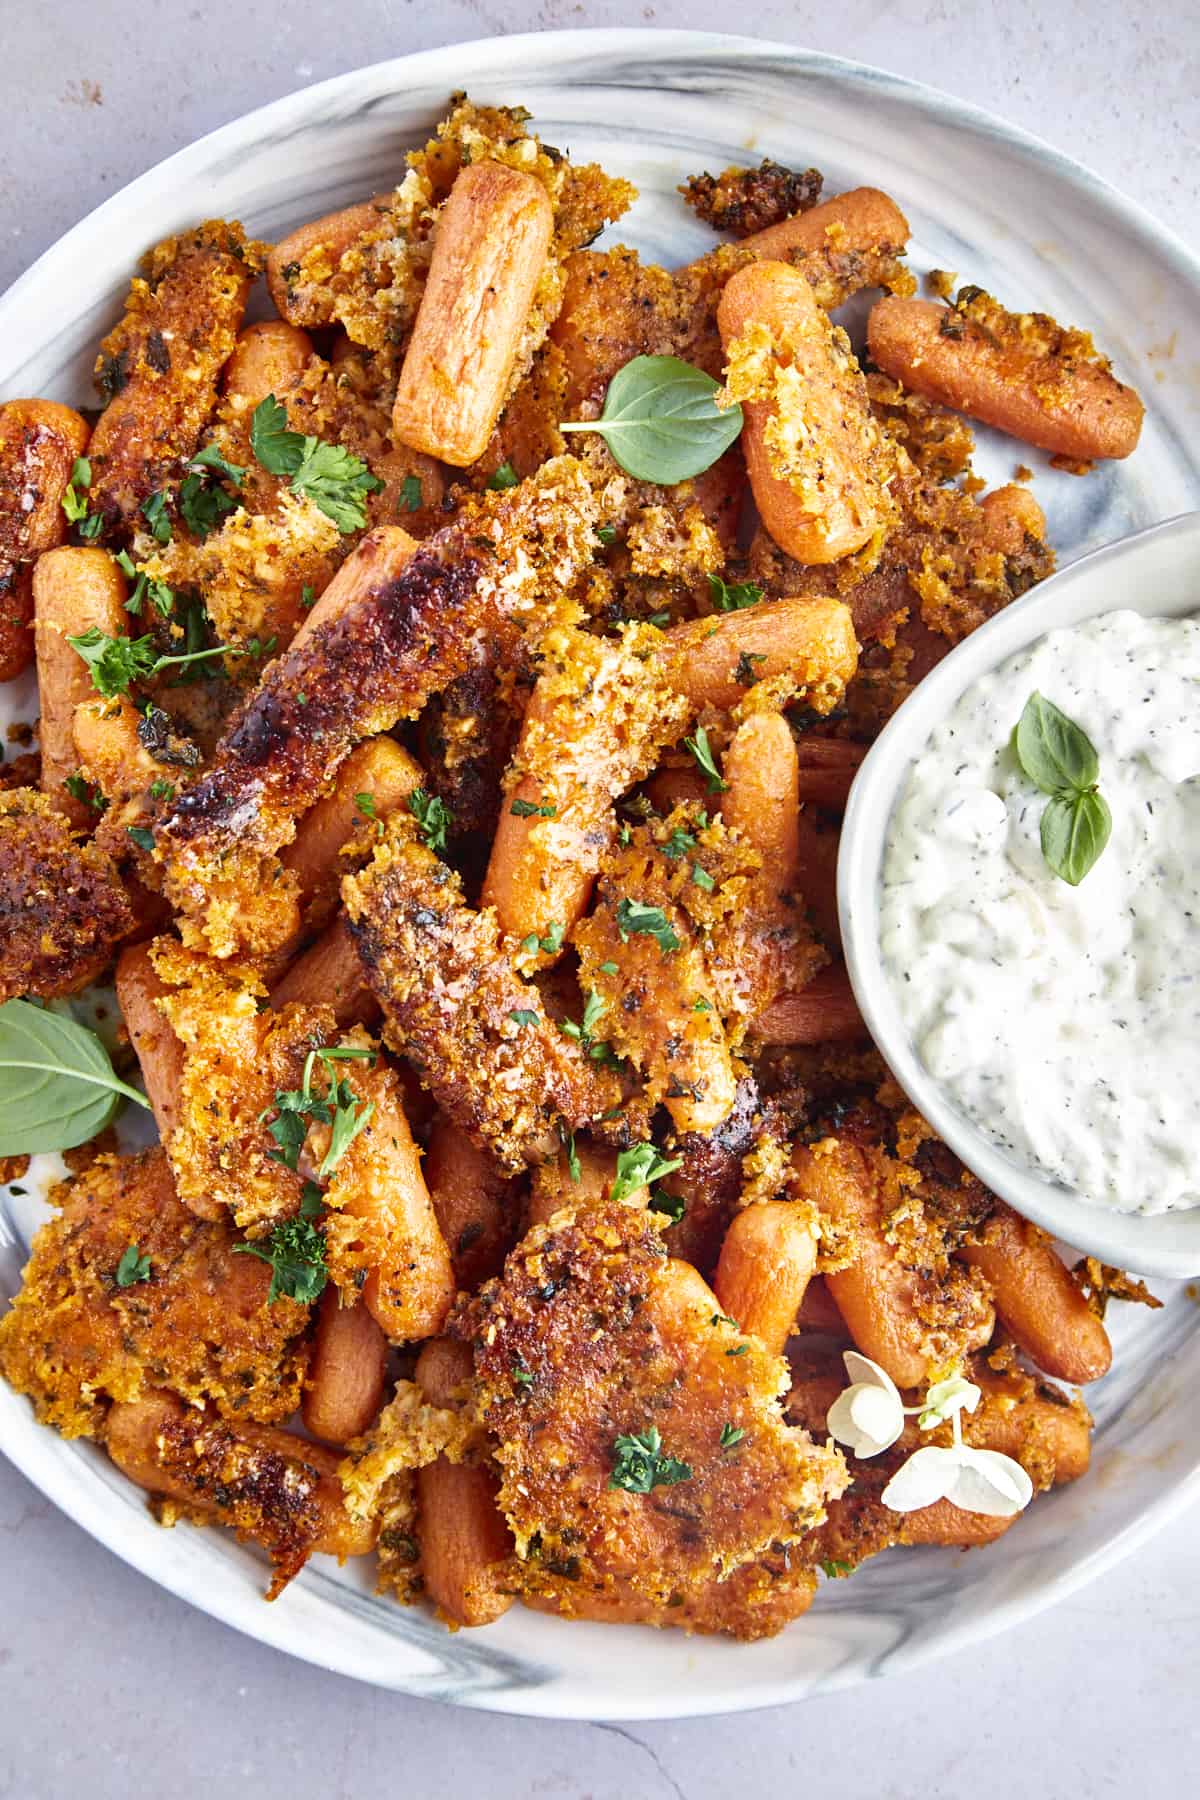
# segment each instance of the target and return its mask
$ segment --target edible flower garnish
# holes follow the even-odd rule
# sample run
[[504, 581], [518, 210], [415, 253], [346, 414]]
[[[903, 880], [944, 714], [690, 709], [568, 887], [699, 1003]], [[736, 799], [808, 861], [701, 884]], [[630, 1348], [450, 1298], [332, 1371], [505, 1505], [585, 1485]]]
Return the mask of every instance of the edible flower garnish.
[[920, 1404], [906, 1407], [893, 1381], [880, 1366], [855, 1350], [842, 1354], [850, 1384], [829, 1409], [826, 1425], [832, 1436], [863, 1460], [881, 1454], [900, 1438], [906, 1417], [916, 1417], [920, 1430], [928, 1431], [950, 1420], [954, 1437], [951, 1446], [925, 1446], [912, 1453], [891, 1478], [881, 1496], [884, 1505], [897, 1512], [911, 1513], [944, 1498], [964, 1511], [1011, 1518], [1032, 1500], [1033, 1484], [1021, 1464], [999, 1452], [977, 1449], [962, 1442], [961, 1411], [974, 1412], [982, 1395], [979, 1388], [955, 1372], [930, 1386]]

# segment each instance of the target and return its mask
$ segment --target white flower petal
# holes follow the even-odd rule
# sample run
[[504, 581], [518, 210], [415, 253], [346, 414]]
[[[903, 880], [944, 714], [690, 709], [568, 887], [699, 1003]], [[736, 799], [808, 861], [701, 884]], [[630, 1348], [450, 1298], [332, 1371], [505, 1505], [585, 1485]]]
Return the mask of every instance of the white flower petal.
[[1033, 1484], [1027, 1472], [1017, 1461], [998, 1452], [962, 1446], [954, 1452], [959, 1462], [959, 1472], [947, 1496], [954, 1504], [967, 1511], [999, 1517], [1013, 1517], [1028, 1505], [1033, 1496]]
[[959, 1455], [955, 1449], [927, 1446], [915, 1451], [893, 1476], [883, 1491], [881, 1499], [892, 1510], [906, 1513], [915, 1511], [946, 1497], [958, 1478], [960, 1471]]
[[828, 1412], [826, 1426], [835, 1439], [849, 1448], [861, 1459], [879, 1455], [896, 1441], [904, 1428], [904, 1411], [899, 1395], [876, 1386], [855, 1384], [842, 1391]]
[[900, 1402], [899, 1392], [891, 1378], [882, 1367], [857, 1351], [848, 1350], [843, 1352], [843, 1361], [849, 1381], [853, 1384], [880, 1388], [892, 1395]]

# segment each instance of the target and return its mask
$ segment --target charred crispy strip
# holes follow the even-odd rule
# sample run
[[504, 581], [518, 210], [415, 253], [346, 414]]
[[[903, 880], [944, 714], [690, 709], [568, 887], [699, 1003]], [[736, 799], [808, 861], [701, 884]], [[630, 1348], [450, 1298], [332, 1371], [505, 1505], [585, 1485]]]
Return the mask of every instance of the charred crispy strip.
[[89, 496], [92, 511], [101, 514], [110, 528], [121, 522], [134, 523], [146, 499], [180, 474], [182, 463], [195, 452], [201, 429], [215, 402], [218, 377], [234, 347], [252, 277], [261, 266], [264, 247], [247, 241], [238, 224], [211, 220], [184, 236], [163, 240], [143, 260], [144, 276], [134, 278], [123, 318], [102, 344], [95, 370], [98, 387], [109, 401], [89, 444], [94, 476]]
[[819, 199], [824, 178], [814, 167], [797, 173], [765, 158], [758, 168], [728, 167], [717, 176], [706, 173], [688, 179], [678, 190], [695, 213], [716, 231], [728, 231], [742, 240], [814, 207]]
[[374, 1543], [374, 1528], [354, 1522], [345, 1507], [336, 1453], [273, 1426], [247, 1424], [235, 1427], [201, 1411], [184, 1407], [174, 1395], [160, 1389], [133, 1403], [114, 1406], [107, 1422], [105, 1441], [110, 1456], [125, 1475], [149, 1491], [181, 1504], [185, 1516], [227, 1525], [268, 1551], [275, 1571], [266, 1598], [275, 1599], [315, 1550], [343, 1558], [367, 1553]]
[[24, 994], [48, 997], [72, 993], [95, 979], [135, 922], [128, 897], [110, 857], [94, 846], [74, 841], [62, 816], [46, 796], [25, 787], [0, 794], [0, 1001]]
[[[158, 1147], [131, 1157], [100, 1156], [83, 1175], [56, 1188], [51, 1199], [62, 1210], [38, 1232], [15, 1307], [0, 1323], [0, 1371], [15, 1389], [30, 1396], [40, 1417], [67, 1436], [96, 1434], [106, 1400], [136, 1400], [154, 1381], [167, 1382], [189, 1402], [209, 1401], [227, 1416], [273, 1422], [287, 1417], [297, 1406], [306, 1357], [302, 1336], [309, 1309], [285, 1296], [268, 1302], [271, 1272], [259, 1259], [234, 1253], [235, 1237], [226, 1224], [200, 1221], [177, 1200], [165, 1153]], [[131, 1243], [147, 1261], [147, 1278], [121, 1288], [115, 1275]]]
[[[577, 462], [563, 457], [511, 492], [489, 495], [467, 508], [455, 523], [419, 547], [397, 575], [390, 571], [341, 610], [313, 620], [285, 654], [277, 658], [218, 748], [211, 769], [180, 801], [158, 832], [168, 865], [167, 893], [188, 918], [203, 920], [216, 892], [220, 911], [199, 929], [216, 955], [232, 955], [242, 940], [237, 897], [257, 893], [273, 879], [272, 853], [293, 836], [295, 815], [326, 788], [355, 742], [417, 715], [431, 694], [447, 686], [472, 660], [475, 641], [505, 615], [531, 617], [544, 595], [557, 601], [592, 558], [596, 502]], [[384, 553], [380, 533], [370, 533], [351, 559], [361, 572]], [[274, 947], [288, 935], [282, 918], [265, 923], [257, 947]]]
[[620, 1098], [613, 1079], [586, 1061], [578, 1045], [561, 1033], [547, 1016], [540, 993], [516, 973], [510, 954], [501, 948], [494, 915], [466, 907], [457, 876], [424, 847], [409, 840], [404, 820], [393, 821], [366, 871], [346, 879], [343, 890], [350, 926], [367, 978], [385, 1013], [384, 1039], [405, 1056], [445, 1112], [509, 1171], [543, 1159], [554, 1145], [560, 1120], [571, 1130], [587, 1125]]

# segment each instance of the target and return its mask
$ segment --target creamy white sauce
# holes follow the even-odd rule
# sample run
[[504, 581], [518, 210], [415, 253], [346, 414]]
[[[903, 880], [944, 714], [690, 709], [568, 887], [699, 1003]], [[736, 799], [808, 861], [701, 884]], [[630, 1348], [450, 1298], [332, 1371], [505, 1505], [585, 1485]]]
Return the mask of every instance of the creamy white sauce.
[[[884, 960], [919, 1056], [953, 1102], [1009, 1157], [1111, 1209], [1152, 1213], [1200, 1204], [1200, 781], [1200, 620], [1147, 619], [1124, 610], [1049, 634], [969, 688], [919, 756], [890, 823], [884, 861], [880, 932]], [[1035, 688], [1085, 730], [1100, 757], [1099, 787], [1113, 814], [1109, 845], [1077, 888], [1054, 876], [1043, 860], [1038, 829], [1047, 798], [1022, 774], [1009, 743], [1013, 729]]]

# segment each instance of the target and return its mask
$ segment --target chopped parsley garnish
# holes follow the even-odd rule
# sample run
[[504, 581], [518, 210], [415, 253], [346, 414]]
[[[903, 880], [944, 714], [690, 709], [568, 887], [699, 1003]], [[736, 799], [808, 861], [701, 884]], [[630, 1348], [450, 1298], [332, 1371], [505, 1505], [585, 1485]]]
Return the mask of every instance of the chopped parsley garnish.
[[710, 1319], [710, 1324], [715, 1327], [719, 1324], [726, 1324], [736, 1330], [739, 1329], [736, 1320], [729, 1316], [722, 1313], [714, 1313]]
[[493, 473], [489, 478], [486, 485], [489, 490], [500, 491], [511, 489], [519, 485], [520, 478], [510, 462], [505, 460]]
[[693, 863], [692, 870], [692, 882], [706, 892], [713, 892], [716, 886], [715, 879], [698, 863]]
[[702, 726], [697, 729], [695, 736], [684, 740], [685, 746], [690, 752], [707, 778], [707, 784], [710, 792], [718, 792], [725, 791], [727, 784], [723, 779], [715, 763], [706, 728]]
[[739, 1357], [747, 1353], [749, 1345], [744, 1342], [738, 1345], [726, 1350], [725, 1354], [730, 1357]]
[[166, 583], [152, 579], [143, 571], [139, 571], [128, 553], [123, 550], [117, 553], [115, 560], [125, 575], [135, 583], [133, 589], [125, 602], [125, 610], [136, 617], [141, 614], [145, 599], [149, 599], [161, 616], [167, 617], [175, 607], [175, 593]]
[[272, 1275], [267, 1300], [272, 1304], [281, 1296], [309, 1304], [319, 1298], [327, 1283], [326, 1244], [324, 1234], [305, 1213], [305, 1203], [302, 1202], [301, 1214], [278, 1225], [263, 1239], [234, 1246], [235, 1252], [251, 1255], [271, 1265]]
[[578, 1183], [582, 1177], [582, 1172], [573, 1132], [567, 1133], [563, 1132], [562, 1137], [563, 1145], [566, 1152], [569, 1177], [574, 1183]]
[[610, 1191], [610, 1199], [615, 1202], [623, 1201], [643, 1186], [649, 1186], [682, 1166], [682, 1158], [668, 1160], [661, 1157], [653, 1143], [642, 1142], [618, 1154], [615, 1175]]
[[671, 861], [682, 859], [686, 852], [697, 847], [697, 839], [682, 826], [676, 826], [667, 840], [659, 846], [662, 854]]
[[819, 1566], [826, 1577], [831, 1579], [848, 1576], [853, 1573], [852, 1565], [833, 1559], [823, 1559]]
[[617, 906], [615, 917], [621, 940], [626, 943], [631, 935], [645, 935], [653, 937], [664, 955], [681, 949], [681, 941], [675, 933], [662, 908], [623, 898]]
[[730, 1449], [742, 1441], [746, 1436], [746, 1431], [741, 1428], [735, 1428], [727, 1421], [722, 1428], [719, 1443], [722, 1450]]
[[599, 965], [599, 972], [613, 977], [619, 973], [618, 966], [615, 962], [609, 961], [605, 961]]
[[80, 525], [82, 535], [94, 536], [101, 526], [103, 520], [98, 520], [94, 531], [86, 531], [85, 526], [90, 524], [88, 501], [76, 490], [81, 489], [86, 493], [92, 482], [92, 471], [89, 459], [80, 456], [73, 464], [70, 480], [62, 495], [61, 504], [64, 515], [70, 523]]
[[[374, 1101], [361, 1104], [347, 1078], [335, 1079], [333, 1065], [342, 1060], [363, 1060], [373, 1067], [377, 1053], [366, 1047], [343, 1045], [313, 1049], [306, 1058], [300, 1089], [276, 1091], [274, 1117], [267, 1127], [277, 1146], [270, 1156], [295, 1171], [311, 1123], [316, 1122], [331, 1126], [330, 1143], [317, 1173], [323, 1182], [335, 1171], [349, 1147], [375, 1114]], [[313, 1094], [312, 1079], [318, 1061], [324, 1066], [329, 1088], [324, 1096]], [[260, 1122], [267, 1121], [270, 1107], [260, 1115]]]
[[551, 819], [557, 816], [555, 806], [546, 804], [535, 804], [519, 798], [513, 800], [510, 805], [510, 813], [514, 816], [522, 818], [539, 817]]
[[694, 1002], [692, 1008], [693, 1012], [701, 1013], [713, 1011], [711, 1004], [705, 997], [700, 996]]
[[421, 509], [422, 503], [422, 483], [420, 477], [410, 473], [402, 482], [396, 510], [413, 513]]
[[370, 473], [365, 463], [340, 446], [288, 429], [286, 410], [271, 393], [255, 408], [251, 422], [251, 448], [258, 462], [272, 474], [290, 477], [292, 491], [310, 500], [345, 534], [366, 526], [365, 497], [384, 485]]
[[533, 1386], [535, 1378], [533, 1373], [519, 1364], [514, 1364], [511, 1372], [513, 1381], [519, 1390], [527, 1390]]
[[426, 846], [438, 853], [445, 848], [448, 830], [452, 822], [452, 812], [439, 797], [431, 794], [421, 786], [410, 792], [408, 802], [410, 811], [417, 822], [419, 833]]
[[510, 1009], [507, 1015], [517, 1026], [522, 1028], [535, 1027], [539, 1024], [539, 1016], [536, 1011], [528, 1009]]
[[143, 504], [141, 510], [155, 540], [162, 545], [169, 543], [172, 536], [172, 526], [165, 492], [160, 490], [151, 494]]
[[607, 1008], [607, 1002], [593, 990], [588, 994], [581, 1023], [566, 1019], [561, 1022], [560, 1028], [566, 1036], [577, 1042], [593, 1061], [603, 1062], [615, 1060], [607, 1043], [601, 1044], [593, 1041], [593, 1029]]
[[378, 817], [374, 796], [370, 792], [362, 791], [355, 794], [355, 803], [357, 811], [370, 821], [377, 821]]
[[158, 655], [150, 634], [134, 639], [124, 635], [110, 636], [93, 626], [87, 632], [67, 639], [88, 666], [94, 688], [106, 699], [126, 693], [131, 683], [149, 680], [168, 667], [189, 664], [225, 654], [240, 654], [226, 645], [182, 655]]
[[118, 1287], [125, 1289], [140, 1283], [147, 1282], [151, 1279], [151, 1260], [149, 1254], [140, 1254], [136, 1243], [130, 1243], [118, 1263], [115, 1276]]
[[315, 600], [315, 588], [310, 584], [303, 584], [301, 592], [300, 603], [302, 610], [307, 610], [311, 608]]
[[596, 527], [594, 535], [601, 544], [609, 547], [615, 540], [617, 535], [616, 528], [610, 524], [603, 524]]
[[102, 812], [108, 807], [108, 801], [98, 787], [88, 782], [81, 773], [77, 772], [64, 779], [64, 786], [69, 794], [75, 799], [98, 813]]
[[667, 1217], [671, 1225], [678, 1224], [686, 1214], [686, 1202], [682, 1196], [660, 1192], [654, 1194], [651, 1204], [653, 1210]]
[[718, 575], [710, 573], [707, 578], [715, 611], [726, 613], [751, 607], [762, 599], [764, 591], [760, 585], [751, 581], [729, 585]]
[[139, 848], [148, 853], [153, 851], [155, 842], [153, 831], [147, 827], [130, 826], [126, 828], [128, 837]]
[[238, 501], [220, 484], [226, 481], [239, 491], [246, 470], [225, 460], [215, 444], [209, 444], [192, 459], [179, 489], [179, 507], [185, 523], [196, 536], [203, 539], [238, 505]]
[[159, 800], [170, 800], [174, 798], [176, 791], [175, 784], [157, 776], [150, 784], [149, 793], [152, 799]]
[[640, 1434], [620, 1435], [614, 1440], [612, 1470], [608, 1484], [609, 1488], [620, 1488], [632, 1493], [649, 1494], [655, 1487], [675, 1485], [692, 1479], [692, 1469], [688, 1463], [661, 1454], [661, 1437], [657, 1427], [651, 1426]]
[[547, 955], [557, 955], [562, 947], [566, 928], [561, 922], [553, 921], [549, 925], [545, 936], [541, 937], [535, 932], [531, 932], [521, 941], [520, 949], [523, 953], [531, 955], [540, 951]]

